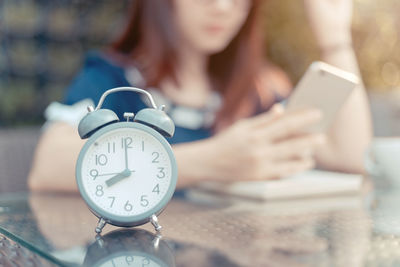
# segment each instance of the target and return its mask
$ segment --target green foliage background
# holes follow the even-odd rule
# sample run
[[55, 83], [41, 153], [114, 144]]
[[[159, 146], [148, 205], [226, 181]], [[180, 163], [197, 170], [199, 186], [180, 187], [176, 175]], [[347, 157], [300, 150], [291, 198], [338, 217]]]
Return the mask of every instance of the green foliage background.
[[[64, 90], [80, 67], [82, 62], [82, 57], [87, 50], [104, 47], [114, 36], [120, 32], [124, 24], [124, 16], [129, 0], [119, 1], [105, 0], [3, 0], [0, 3], [0, 126], [7, 126], [39, 124], [43, 122], [43, 110], [51, 101], [63, 99]], [[400, 82], [400, 15], [400, 0], [355, 0], [355, 10], [353, 28], [353, 39], [365, 83], [369, 90], [389, 91], [398, 89]], [[284, 0], [265, 0], [262, 10], [263, 26], [266, 38], [265, 52], [272, 61], [282, 67], [295, 84], [311, 62], [319, 58], [319, 52], [305, 16], [302, 1]]]

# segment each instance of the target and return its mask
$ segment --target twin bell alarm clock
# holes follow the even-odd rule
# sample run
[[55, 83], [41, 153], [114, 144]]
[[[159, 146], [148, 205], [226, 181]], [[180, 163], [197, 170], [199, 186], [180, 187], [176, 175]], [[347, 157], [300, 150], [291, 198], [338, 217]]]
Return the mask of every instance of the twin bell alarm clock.
[[[151, 222], [158, 232], [161, 228], [157, 218], [172, 196], [176, 187], [177, 177], [177, 167], [175, 158], [171, 147], [164, 137], [173, 137], [175, 127], [173, 122], [164, 111], [164, 106], [157, 107], [150, 93], [142, 89], [131, 87], [119, 87], [107, 91], [102, 95], [96, 108], [89, 106], [88, 113], [80, 122], [78, 128], [79, 134], [82, 139], [88, 138], [79, 155], [76, 167], [76, 180], [80, 193], [90, 209], [100, 220], [95, 230], [99, 235], [106, 223], [118, 226], [129, 227]], [[101, 108], [106, 97], [110, 94], [121, 91], [130, 91], [142, 94], [148, 99], [152, 107], [140, 110], [136, 115], [128, 112], [123, 114], [126, 121], [120, 122], [118, 116], [111, 110]]]

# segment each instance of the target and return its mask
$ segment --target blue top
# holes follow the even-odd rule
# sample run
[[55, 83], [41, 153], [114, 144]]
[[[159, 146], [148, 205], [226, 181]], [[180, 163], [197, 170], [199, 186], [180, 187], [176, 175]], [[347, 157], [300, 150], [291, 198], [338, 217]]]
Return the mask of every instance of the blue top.
[[[131, 86], [142, 87], [138, 84], [132, 84], [132, 81], [129, 82], [126, 76], [124, 68], [115, 64], [105, 55], [100, 52], [92, 51], [87, 54], [83, 67], [67, 90], [64, 101], [65, 104], [71, 105], [84, 99], [90, 99], [97, 104], [100, 98], [105, 91], [116, 87]], [[108, 95], [102, 107], [113, 110], [122, 121], [124, 112], [136, 112], [148, 106], [143, 101], [140, 94], [136, 94], [131, 92], [119, 92]], [[191, 129], [176, 125], [174, 137], [167, 139], [169, 143], [174, 144], [199, 140], [210, 137], [213, 133], [211, 126], [209, 127], [202, 127], [195, 129]], [[261, 104], [259, 98], [257, 102], [257, 106], [255, 114], [265, 111]], [[279, 101], [279, 96], [276, 95], [276, 101]]]
[[[64, 103], [70, 105], [87, 98], [92, 100], [97, 104], [101, 96], [105, 91], [116, 87], [129, 86], [140, 86], [129, 83], [125, 75], [125, 70], [121, 67], [108, 60], [105, 55], [98, 52], [89, 52], [85, 60], [83, 68], [68, 88], [65, 96]], [[131, 92], [119, 92], [108, 95], [102, 107], [113, 110], [122, 121], [124, 112], [132, 112], [136, 113], [141, 109], [148, 107], [141, 98], [140, 94], [136, 94]], [[172, 144], [194, 141], [210, 137], [213, 133], [211, 128], [190, 129], [177, 126], [173, 137], [166, 139]]]

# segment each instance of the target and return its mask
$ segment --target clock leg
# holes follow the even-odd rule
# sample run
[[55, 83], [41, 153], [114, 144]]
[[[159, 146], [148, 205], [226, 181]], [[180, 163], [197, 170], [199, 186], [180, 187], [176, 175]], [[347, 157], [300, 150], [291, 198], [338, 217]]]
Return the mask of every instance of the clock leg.
[[155, 250], [158, 250], [160, 241], [162, 238], [162, 236], [160, 232], [157, 232], [156, 236], [154, 238], [152, 244], [153, 242], [153, 246]]
[[96, 228], [95, 231], [97, 234], [100, 234], [106, 223], [106, 221], [102, 218], [100, 218]]
[[150, 219], [150, 221], [154, 227], [157, 232], [161, 231], [162, 227], [158, 222], [158, 219], [156, 215], [154, 214], [153, 214]]
[[98, 243], [99, 247], [102, 248], [104, 247], [104, 241], [101, 235], [99, 234], [97, 234], [95, 238], [97, 243]]

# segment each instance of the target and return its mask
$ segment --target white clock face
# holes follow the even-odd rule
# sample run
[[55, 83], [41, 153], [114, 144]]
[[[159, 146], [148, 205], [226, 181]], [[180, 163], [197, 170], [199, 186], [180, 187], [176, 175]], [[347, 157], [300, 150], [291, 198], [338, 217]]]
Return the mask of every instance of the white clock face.
[[95, 140], [86, 151], [82, 161], [81, 174], [83, 189], [88, 197], [101, 209], [113, 215], [122, 216], [134, 216], [142, 214], [155, 207], [163, 198], [167, 192], [171, 183], [172, 167], [169, 155], [166, 149], [155, 137], [148, 133], [139, 129], [133, 128], [117, 128], [102, 135]]

